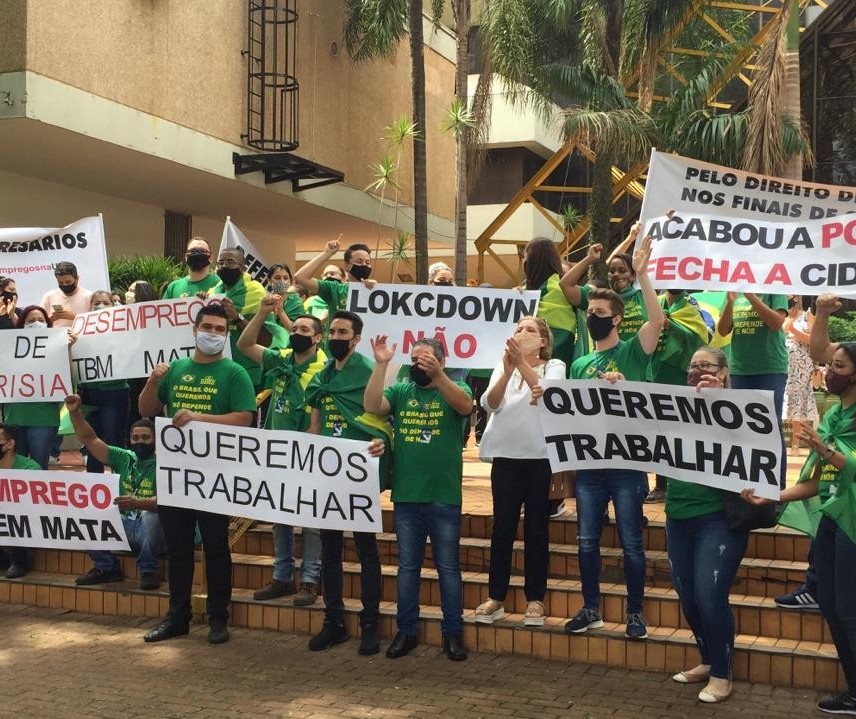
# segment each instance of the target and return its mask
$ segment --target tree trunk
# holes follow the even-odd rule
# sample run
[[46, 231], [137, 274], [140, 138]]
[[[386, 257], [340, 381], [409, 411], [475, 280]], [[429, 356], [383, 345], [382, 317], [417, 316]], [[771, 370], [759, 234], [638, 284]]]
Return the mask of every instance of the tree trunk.
[[[455, 281], [458, 286], [465, 286], [467, 279], [467, 193], [468, 187], [467, 164], [467, 150], [470, 128], [463, 125], [458, 133], [456, 139], [456, 208], [455, 265], [454, 269]], [[455, 93], [462, 107], [468, 107], [468, 48], [470, 13], [470, 0], [454, 0], [455, 6], [456, 58]]]
[[413, 142], [413, 158], [415, 246], [417, 282], [421, 284], [427, 284], [429, 259], [428, 254], [427, 209], [427, 171], [425, 89], [424, 50], [422, 0], [409, 0], [409, 13], [408, 18], [411, 60], [413, 117], [417, 132]]
[[[801, 122], [802, 114], [801, 109], [799, 35], [799, 11], [798, 0], [791, 0], [791, 13], [789, 19], [787, 42], [787, 54], [786, 77], [784, 85], [785, 99], [785, 112], [787, 117], [798, 126]], [[782, 169], [782, 176], [794, 180], [802, 180], [802, 173], [803, 159], [801, 153], [790, 158]]]
[[[592, 188], [589, 207], [590, 223], [589, 244], [601, 243], [604, 247], [603, 258], [607, 258], [611, 250], [610, 241], [611, 218], [613, 203], [613, 187], [611, 170], [613, 163], [612, 152], [601, 152], [596, 156], [593, 167]], [[599, 263], [593, 267], [594, 276], [602, 280], [606, 278], [606, 271], [603, 263]]]

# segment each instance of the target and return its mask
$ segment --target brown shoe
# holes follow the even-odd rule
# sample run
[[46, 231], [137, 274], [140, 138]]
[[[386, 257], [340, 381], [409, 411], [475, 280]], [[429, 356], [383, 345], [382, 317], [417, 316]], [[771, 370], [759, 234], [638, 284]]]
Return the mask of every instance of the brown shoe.
[[267, 586], [255, 592], [253, 596], [255, 600], [268, 600], [284, 596], [289, 596], [296, 593], [296, 588], [293, 581], [282, 582], [273, 578]]
[[300, 590], [294, 597], [293, 604], [296, 606], [308, 606], [313, 604], [317, 601], [318, 597], [315, 584], [311, 583], [301, 583]]

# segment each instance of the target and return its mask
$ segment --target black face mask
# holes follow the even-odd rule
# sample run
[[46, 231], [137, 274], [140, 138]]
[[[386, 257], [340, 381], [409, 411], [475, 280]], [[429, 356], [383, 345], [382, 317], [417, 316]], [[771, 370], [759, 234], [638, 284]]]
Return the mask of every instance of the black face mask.
[[73, 294], [76, 290], [78, 285], [75, 283], [72, 285], [60, 285], [59, 288], [65, 295], [69, 295]]
[[431, 383], [432, 379], [423, 368], [416, 365], [411, 365], [409, 369], [409, 374], [412, 381], [419, 387], [426, 387]]
[[150, 459], [154, 454], [155, 448], [154, 444], [140, 443], [131, 443], [130, 448], [136, 455], [139, 460], [143, 460]]
[[796, 302], [796, 300], [792, 299], [788, 299], [788, 308], [789, 310], [793, 308], [795, 306]]
[[200, 271], [206, 268], [210, 265], [210, 255], [206, 254], [188, 254], [186, 258], [186, 263], [189, 268], [194, 271]]
[[230, 287], [236, 284], [243, 274], [241, 268], [228, 268], [222, 267], [218, 269], [217, 274], [226, 286]]
[[448, 280], [444, 280], [446, 281], [435, 281], [434, 284], [436, 286], [453, 286], [452, 282]]
[[595, 314], [589, 314], [586, 321], [588, 332], [595, 341], [599, 341], [604, 339], [609, 335], [612, 330], [613, 326], [612, 320], [614, 316], [601, 317]]
[[330, 339], [328, 342], [328, 347], [330, 355], [337, 360], [341, 360], [345, 358], [350, 351], [350, 339]]
[[349, 271], [350, 273], [356, 280], [361, 281], [369, 278], [372, 271], [371, 266], [367, 265], [352, 265]]
[[291, 334], [289, 341], [290, 346], [293, 350], [295, 354], [300, 354], [309, 350], [312, 346], [312, 342], [313, 338], [310, 336], [298, 334]]

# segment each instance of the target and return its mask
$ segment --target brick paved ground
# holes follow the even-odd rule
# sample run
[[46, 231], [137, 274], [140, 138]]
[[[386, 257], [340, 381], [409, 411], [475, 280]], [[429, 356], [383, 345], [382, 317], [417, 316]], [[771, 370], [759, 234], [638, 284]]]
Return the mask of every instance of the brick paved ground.
[[767, 719], [772, 716], [813, 716], [815, 693], [739, 683], [731, 700], [724, 705], [704, 706], [696, 701], [697, 688], [674, 685], [666, 675], [489, 655], [474, 655], [465, 663], [451, 664], [436, 648], [420, 647], [413, 655], [397, 660], [358, 657], [354, 640], [323, 654], [310, 654], [305, 648], [306, 637], [235, 628], [230, 644], [214, 647], [206, 643], [206, 627], [194, 626], [190, 636], [151, 646], [141, 642], [142, 629], [153, 622], [117, 617], [93, 617], [45, 609], [0, 605], [0, 663], [6, 671], [0, 717], [102, 718], [135, 719], [142, 717], [221, 719], [242, 717], [359, 718], [504, 718], [537, 719], [623, 717], [638, 719], [693, 717]]

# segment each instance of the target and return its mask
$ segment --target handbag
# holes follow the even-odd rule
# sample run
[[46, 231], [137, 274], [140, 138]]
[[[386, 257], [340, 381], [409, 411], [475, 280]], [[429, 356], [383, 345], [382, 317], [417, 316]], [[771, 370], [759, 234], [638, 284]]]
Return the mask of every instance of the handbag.
[[748, 532], [755, 529], [768, 528], [776, 526], [779, 512], [778, 504], [774, 503], [758, 505], [751, 504], [743, 500], [740, 495], [734, 492], [724, 492], [724, 508], [728, 529], [734, 532]]

